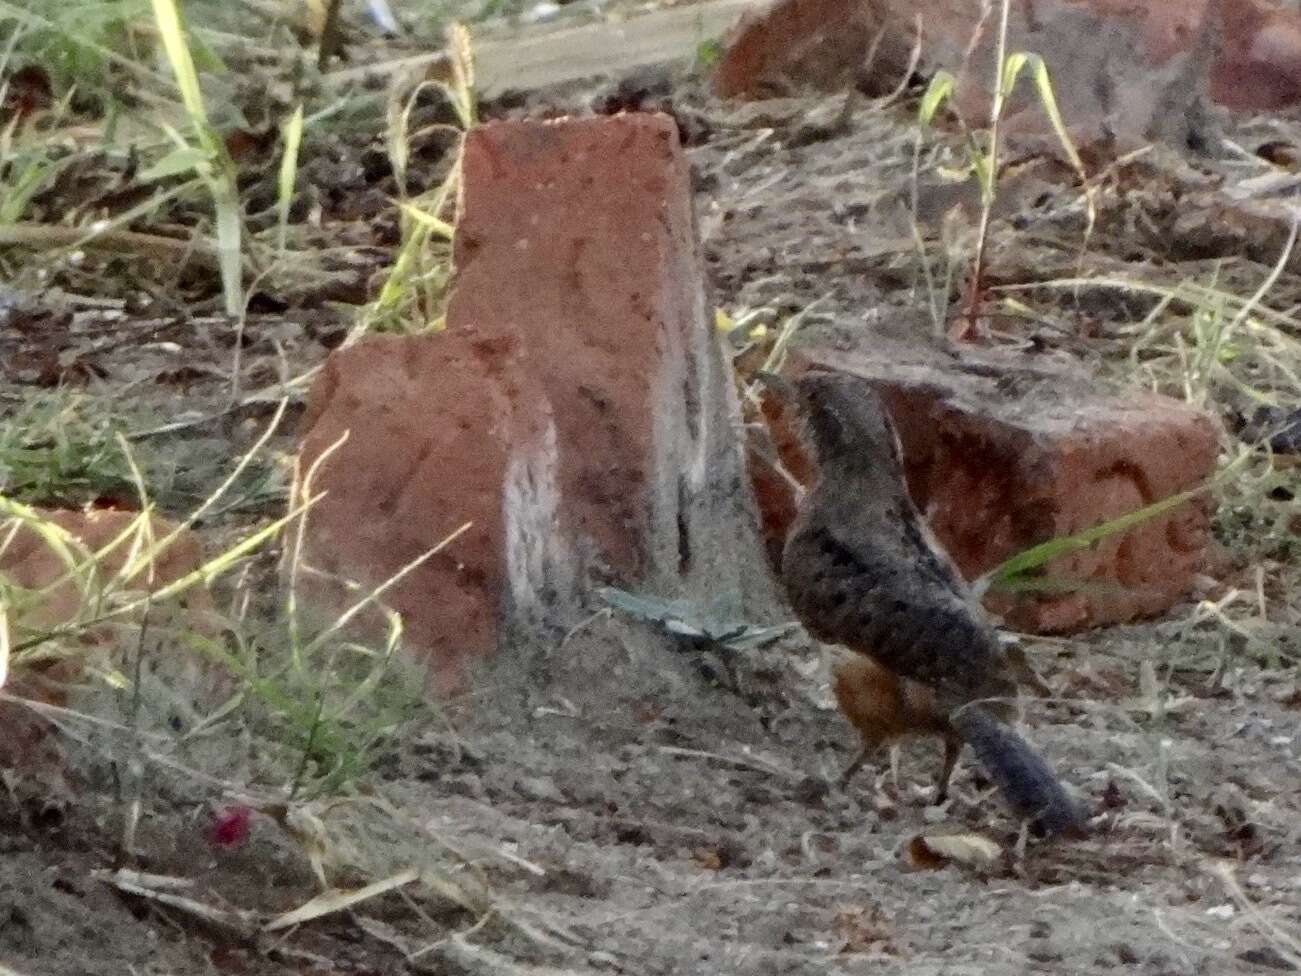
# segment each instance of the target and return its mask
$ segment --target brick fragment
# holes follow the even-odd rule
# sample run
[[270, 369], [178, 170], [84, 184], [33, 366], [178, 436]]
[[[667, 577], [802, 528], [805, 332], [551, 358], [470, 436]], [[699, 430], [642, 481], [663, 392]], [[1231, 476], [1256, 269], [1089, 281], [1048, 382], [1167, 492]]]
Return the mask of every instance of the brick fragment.
[[[13, 585], [42, 594], [16, 622], [30, 629], [53, 629], [88, 616], [86, 602], [75, 581], [69, 577], [67, 562], [30, 523], [16, 519], [0, 519], [0, 575]], [[102, 586], [141, 551], [130, 531], [139, 513], [119, 510], [68, 510], [36, 508], [36, 516], [69, 534], [76, 541], [71, 550], [78, 563], [89, 563], [95, 555], [97, 586]], [[180, 579], [203, 564], [202, 545], [194, 533], [185, 529], [164, 549], [156, 553], [151, 564], [114, 588], [144, 592], [157, 590]], [[211, 610], [211, 598], [201, 586], [188, 592], [184, 602], [198, 614]], [[169, 536], [177, 525], [156, 515], [150, 519], [150, 535], [156, 544]]]
[[[1061, 369], [1033, 374], [999, 358], [967, 372], [916, 346], [904, 351], [882, 342], [874, 355], [804, 348], [791, 359], [794, 372], [814, 364], [849, 370], [869, 378], [884, 396], [899, 429], [910, 493], [967, 578], [979, 577], [1013, 555], [1050, 538], [1078, 532], [1204, 482], [1213, 472], [1218, 451], [1218, 427], [1210, 415], [1169, 398], [1138, 392], [1121, 396], [1096, 393], [1087, 378]], [[1015, 628], [1035, 632], [1068, 632], [1163, 613], [1188, 592], [1210, 545], [1208, 503], [1194, 501], [1084, 550], [1055, 559], [1043, 571], [1050, 577], [1083, 585], [1066, 593], [990, 593], [985, 603]], [[788, 469], [799, 470], [808, 458], [782, 433]], [[788, 527], [778, 517], [764, 524], [770, 546]]]
[[[1270, 0], [1013, 0], [1007, 50], [1034, 52], [1046, 59], [1063, 116], [1080, 140], [1112, 135], [1125, 142], [1160, 139], [1176, 142], [1197, 135], [1204, 123], [1199, 105], [1203, 100], [1243, 111], [1274, 110], [1301, 102], [1301, 14]], [[850, 82], [887, 91], [911, 65], [908, 55], [919, 32], [922, 70], [946, 69], [958, 77], [957, 102], [969, 124], [982, 124], [988, 115], [995, 69], [997, 17], [982, 17], [983, 6], [958, 0], [798, 0], [776, 0], [761, 12], [744, 15], [715, 73], [715, 88], [722, 96], [757, 95], [776, 84], [833, 88]], [[1021, 85], [1005, 114], [1006, 132], [1052, 135], [1031, 84]]]
[[[310, 571], [299, 575], [310, 603], [337, 613], [393, 577], [469, 521], [473, 527], [384, 592], [383, 602], [403, 615], [407, 640], [431, 653], [443, 679], [453, 683], [462, 663], [493, 648], [506, 571], [503, 549], [507, 529], [504, 496], [507, 484], [532, 476], [538, 497], [548, 492], [545, 452], [548, 423], [545, 404], [536, 393], [506, 379], [515, 363], [512, 346], [467, 333], [405, 337], [373, 336], [331, 355], [310, 395], [299, 457], [300, 479], [320, 465], [305, 486], [311, 493], [326, 492], [309, 514], [305, 563]], [[366, 628], [378, 632], [384, 621], [375, 615]]]
[[780, 0], [763, 8], [745, 12], [729, 35], [711, 81], [719, 97], [758, 97], [772, 91], [783, 92], [790, 81], [828, 90], [856, 83], [864, 79], [865, 61], [878, 23], [866, 5], [842, 0]]
[[[67, 561], [29, 520], [0, 518], [0, 579], [30, 595], [7, 609], [9, 637], [15, 644], [69, 624], [88, 623], [69, 638], [75, 652], [37, 659], [20, 653], [7, 660], [9, 671], [2, 683], [15, 700], [0, 703], [0, 767], [37, 772], [56, 789], [65, 775], [63, 747], [43, 716], [19, 703], [23, 699], [85, 709], [81, 701], [69, 701], [69, 686], [93, 685], [80, 677], [87, 661], [103, 657], [96, 665], [123, 668], [123, 653], [138, 651], [140, 617], [96, 624], [90, 622], [108, 585], [116, 594], [155, 592], [199, 569], [203, 562], [202, 544], [190, 530], [182, 530], [167, 547], [156, 552], [151, 564], [121, 582], [115, 578], [146, 543], [131, 531], [139, 513], [116, 510], [66, 510], [34, 508], [34, 516], [71, 536], [68, 550], [89, 586], [85, 594], [70, 575]], [[167, 640], [163, 650], [175, 653], [175, 659], [149, 662], [150, 676], [163, 672], [181, 697], [212, 685], [214, 676], [224, 693], [209, 703], [228, 700], [233, 688], [203, 662]], [[165, 634], [166, 611], [179, 610], [185, 628], [212, 638], [217, 632], [211, 596], [199, 585], [165, 605], [161, 601], [152, 608], [153, 633]], [[176, 523], [153, 515], [148, 526], [155, 545], [172, 534]]]

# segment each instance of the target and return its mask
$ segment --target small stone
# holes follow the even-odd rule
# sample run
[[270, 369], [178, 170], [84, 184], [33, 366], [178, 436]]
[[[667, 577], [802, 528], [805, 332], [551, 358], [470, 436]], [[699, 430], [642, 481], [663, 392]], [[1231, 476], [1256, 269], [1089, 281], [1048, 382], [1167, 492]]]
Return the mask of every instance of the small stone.
[[523, 799], [558, 804], [562, 804], [566, 802], [565, 798], [551, 778], [541, 777], [521, 777], [515, 781], [515, 790]]

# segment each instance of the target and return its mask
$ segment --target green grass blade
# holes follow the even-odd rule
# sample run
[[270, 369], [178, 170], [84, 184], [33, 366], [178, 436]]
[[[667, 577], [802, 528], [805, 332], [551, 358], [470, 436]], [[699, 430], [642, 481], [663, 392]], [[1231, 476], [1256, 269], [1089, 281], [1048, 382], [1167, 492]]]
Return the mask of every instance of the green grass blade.
[[433, 233], [450, 241], [453, 237], [455, 229], [452, 224], [412, 204], [405, 202], [399, 202], [399, 207], [404, 214]]
[[1243, 466], [1252, 454], [1245, 451], [1214, 478], [1201, 485], [1176, 494], [1078, 533], [1054, 538], [1029, 548], [1005, 561], [984, 576], [992, 585], [1002, 586], [1033, 570], [1038, 569], [1057, 557], [1089, 547], [1107, 537], [1127, 530], [1181, 506], [1212, 489]]
[[918, 111], [918, 120], [921, 125], [926, 126], [931, 124], [937, 112], [952, 96], [955, 84], [955, 77], [947, 71], [939, 70], [933, 76], [921, 100]]
[[1012, 57], [1021, 57], [1031, 66], [1033, 79], [1039, 99], [1061, 146], [1072, 166], [1083, 179], [1085, 172], [1084, 163], [1070, 137], [1055, 96], [1055, 92], [1047, 66], [1042, 57], [1031, 53], [1021, 53]]
[[287, 121], [284, 130], [284, 149], [278, 175], [278, 193], [277, 202], [278, 220], [277, 249], [280, 254], [285, 252], [289, 214], [295, 187], [299, 155], [304, 124], [304, 110], [301, 102]]
[[211, 165], [211, 155], [200, 147], [187, 144], [183, 144], [174, 149], [162, 158], [138, 174], [137, 179], [142, 184], [166, 179], [187, 172], [196, 172]]
[[185, 109], [195, 124], [206, 125], [207, 117], [196, 70], [181, 23], [180, 15], [174, 0], [152, 0], [154, 16], [167, 58], [172, 68]]

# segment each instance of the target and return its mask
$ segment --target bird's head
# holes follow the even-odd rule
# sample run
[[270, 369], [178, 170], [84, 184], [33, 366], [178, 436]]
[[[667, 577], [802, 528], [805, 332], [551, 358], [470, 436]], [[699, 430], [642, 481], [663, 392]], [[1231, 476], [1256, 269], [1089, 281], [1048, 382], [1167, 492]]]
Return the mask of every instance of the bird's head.
[[902, 474], [901, 453], [895, 428], [879, 396], [868, 381], [859, 376], [831, 370], [811, 370], [792, 380], [766, 373], [759, 374], [759, 379], [785, 403], [795, 408], [804, 421], [809, 439], [820, 464], [845, 463], [879, 469], [883, 467], [892, 475]]

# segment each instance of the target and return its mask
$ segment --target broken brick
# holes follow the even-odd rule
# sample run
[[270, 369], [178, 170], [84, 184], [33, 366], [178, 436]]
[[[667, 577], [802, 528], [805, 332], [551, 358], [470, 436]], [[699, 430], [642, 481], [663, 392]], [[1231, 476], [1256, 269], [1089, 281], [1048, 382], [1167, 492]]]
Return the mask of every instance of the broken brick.
[[[87, 615], [87, 598], [81, 593], [63, 557], [34, 526], [19, 519], [0, 519], [0, 575], [13, 585], [32, 591], [41, 591], [41, 598], [15, 620], [27, 629], [51, 631]], [[70, 549], [78, 564], [93, 562], [100, 587], [121, 571], [144, 546], [161, 542], [176, 529], [175, 523], [157, 516], [151, 517], [148, 533], [138, 547], [131, 528], [140, 515], [132, 511], [102, 509], [85, 511], [33, 508], [36, 517], [66, 532], [82, 549]], [[203, 564], [202, 546], [197, 536], [188, 529], [182, 531], [164, 548], [156, 552], [149, 564], [115, 587], [125, 590], [155, 591], [188, 575]], [[188, 591], [182, 600], [193, 613], [205, 614], [212, 608], [209, 594], [201, 586]]]
[[877, 29], [867, 5], [843, 0], [779, 0], [764, 9], [745, 11], [725, 42], [723, 54], [713, 72], [713, 89], [721, 97], [754, 97], [774, 93], [785, 93], [789, 80], [828, 91], [863, 81], [866, 56]]
[[[1095, 392], [1089, 380], [1068, 371], [1018, 371], [1016, 361], [989, 354], [984, 367], [965, 371], [927, 353], [921, 342], [904, 350], [879, 341], [874, 355], [802, 349], [789, 362], [794, 373], [813, 365], [844, 369], [869, 378], [884, 398], [899, 431], [910, 493], [968, 580], [984, 574], [1012, 556], [1048, 539], [1074, 534], [1205, 482], [1215, 469], [1219, 428], [1210, 416], [1177, 400], [1142, 392], [1108, 395]], [[1015, 628], [1035, 632], [1068, 632], [1163, 613], [1189, 591], [1205, 559], [1210, 541], [1208, 507], [1204, 500], [1195, 500], [1085, 549], [1058, 557], [1044, 567], [1044, 576], [1068, 584], [1066, 591], [1012, 593], [992, 590], [985, 604]], [[784, 435], [787, 468], [798, 471], [808, 458]], [[764, 525], [769, 542], [785, 535], [788, 525], [773, 519]]]
[[[1126, 142], [1198, 138], [1200, 101], [1246, 111], [1275, 110], [1301, 101], [1301, 14], [1267, 0], [1014, 0], [1008, 23], [1007, 51], [1030, 51], [1045, 58], [1063, 118], [1080, 139], [1108, 134]], [[957, 77], [956, 104], [971, 126], [987, 122], [995, 76], [998, 20], [980, 5], [954, 0], [874, 0], [866, 6], [853, 0], [777, 0], [762, 11], [744, 15], [715, 72], [715, 88], [722, 96], [754, 95], [781, 83], [830, 89], [852, 82], [880, 91], [890, 90], [913, 65], [909, 56], [920, 29], [920, 67], [927, 72], [945, 68]], [[1031, 84], [1023, 84], [1013, 94], [1003, 114], [1007, 132], [1052, 136], [1049, 121]], [[807, 53], [825, 42], [822, 58], [811, 62]]]
[[[519, 397], [519, 412], [499, 379], [509, 352], [469, 336], [434, 334], [421, 336], [374, 336], [330, 354], [309, 396], [299, 457], [300, 478], [308, 494], [325, 493], [308, 514], [304, 561], [310, 572], [299, 576], [308, 604], [337, 613], [389, 580], [468, 522], [472, 527], [384, 592], [382, 602], [402, 614], [406, 638], [433, 656], [442, 678], [453, 682], [463, 662], [490, 649], [496, 640], [496, 619], [505, 568], [501, 553], [505, 527], [503, 488], [509, 477], [516, 426], [538, 399]], [[369, 631], [383, 633], [379, 617], [365, 622]]]
[[[94, 619], [103, 608], [99, 602], [109, 584], [117, 594], [156, 592], [199, 569], [203, 562], [202, 545], [193, 531], [183, 530], [164, 548], [157, 550], [148, 564], [125, 580], [115, 578], [146, 545], [156, 545], [171, 535], [177, 525], [159, 516], [150, 516], [148, 536], [136, 536], [133, 524], [140, 514], [121, 510], [86, 511], [33, 508], [34, 517], [72, 537], [67, 549], [88, 589], [83, 593], [65, 558], [30, 521], [15, 517], [0, 520], [0, 580], [30, 595], [7, 608], [8, 624], [16, 646], [28, 638], [68, 627], [68, 643], [75, 651], [59, 650], [48, 656], [41, 653], [54, 645], [33, 645], [34, 659], [20, 650], [7, 661], [9, 672], [0, 682], [13, 698], [0, 705], [0, 767], [41, 772], [56, 784], [65, 773], [63, 750], [45, 715], [22, 704], [23, 700], [69, 706], [69, 689], [78, 687], [85, 663], [104, 651], [117, 659], [99, 664], [122, 668], [124, 651], [140, 651], [140, 615], [101, 623]], [[180, 610], [186, 629], [210, 636], [217, 630], [210, 593], [198, 585], [168, 602]], [[186, 653], [178, 652], [175, 660], [154, 663], [153, 668], [188, 676], [216, 673]], [[151, 608], [155, 622], [167, 607], [160, 602]], [[232, 689], [226, 686], [222, 701], [228, 699]]]
[[352, 434], [323, 465], [314, 487], [328, 491], [309, 519], [308, 562], [373, 588], [466, 520], [475, 527], [389, 591], [386, 598], [405, 616], [407, 633], [452, 684], [467, 662], [494, 649], [508, 625], [564, 620], [590, 579], [635, 584], [666, 598], [690, 590], [703, 602], [736, 607], [744, 594], [766, 593], [752, 503], [735, 429], [739, 412], [707, 310], [686, 161], [672, 119], [656, 113], [609, 117], [494, 123], [470, 131], [463, 154], [461, 200], [454, 247], [455, 274], [445, 333], [414, 338], [374, 338], [333, 354], [311, 397], [300, 466], [305, 471], [345, 429]]

